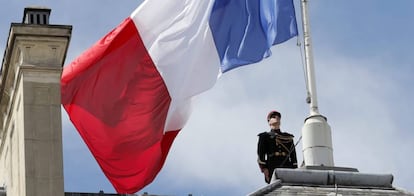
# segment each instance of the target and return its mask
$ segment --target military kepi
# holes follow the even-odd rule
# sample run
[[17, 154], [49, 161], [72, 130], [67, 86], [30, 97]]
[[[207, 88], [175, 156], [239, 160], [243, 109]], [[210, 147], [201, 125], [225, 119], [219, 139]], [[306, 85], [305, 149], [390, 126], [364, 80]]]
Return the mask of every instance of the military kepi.
[[270, 112], [269, 113], [267, 116], [267, 121], [268, 121], [272, 118], [270, 117], [277, 116], [280, 118], [281, 118], [281, 115], [278, 111], [274, 110]]

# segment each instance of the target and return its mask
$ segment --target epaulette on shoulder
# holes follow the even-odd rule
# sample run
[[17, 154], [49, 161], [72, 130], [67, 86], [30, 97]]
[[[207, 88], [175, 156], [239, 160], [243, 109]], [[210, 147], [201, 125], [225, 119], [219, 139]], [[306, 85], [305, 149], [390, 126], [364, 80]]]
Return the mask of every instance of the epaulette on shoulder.
[[264, 136], [268, 134], [268, 132], [263, 132], [257, 135], [260, 137]]
[[287, 132], [281, 132], [281, 135], [287, 137], [292, 137], [292, 138], [295, 136]]

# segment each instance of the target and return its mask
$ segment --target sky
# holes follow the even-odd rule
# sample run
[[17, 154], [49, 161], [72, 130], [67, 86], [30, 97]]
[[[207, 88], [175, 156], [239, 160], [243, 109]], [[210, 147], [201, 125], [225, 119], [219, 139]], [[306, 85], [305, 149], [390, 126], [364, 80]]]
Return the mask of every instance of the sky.
[[[313, 47], [319, 108], [320, 113], [326, 117], [332, 130], [333, 152], [335, 166], [357, 168], [361, 173], [394, 174], [393, 186], [414, 192], [414, 173], [412, 152], [414, 148], [414, 130], [411, 124], [414, 114], [414, 53], [412, 49], [414, 42], [414, 11], [414, 0], [391, 1], [387, 0], [316, 0], [309, 3], [310, 24]], [[295, 134], [295, 143], [299, 139], [304, 120], [309, 114], [309, 107], [305, 102], [306, 92], [301, 50], [297, 43], [302, 41], [302, 35], [272, 48], [272, 56], [256, 64], [242, 67], [223, 74], [212, 89], [196, 96], [192, 115], [174, 142], [164, 166], [154, 181], [136, 194], [146, 193], [162, 195], [246, 195], [266, 185], [256, 161], [257, 134], [269, 130], [266, 119], [267, 113], [273, 109], [282, 112], [282, 130]], [[73, 25], [72, 36], [65, 63], [66, 65], [124, 20], [143, 1], [77, 0], [0, 0], [0, 51], [4, 51], [11, 22], [21, 23], [24, 8], [33, 5], [52, 8], [50, 24]], [[65, 192], [115, 192], [77, 132], [62, 109]], [[296, 148], [298, 161], [302, 162], [302, 142]], [[300, 0], [294, 0], [300, 25]]]

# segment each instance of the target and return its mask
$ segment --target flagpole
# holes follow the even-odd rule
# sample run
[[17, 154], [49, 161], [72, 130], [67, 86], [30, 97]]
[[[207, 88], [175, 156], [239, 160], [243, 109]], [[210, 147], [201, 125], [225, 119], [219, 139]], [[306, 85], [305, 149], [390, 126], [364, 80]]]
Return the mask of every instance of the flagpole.
[[310, 34], [310, 26], [308, 12], [308, 0], [301, 0], [302, 22], [304, 41], [304, 47], [306, 71], [308, 94], [308, 102], [310, 105], [310, 116], [306, 119], [302, 129], [303, 147], [303, 152], [305, 167], [310, 166], [325, 166], [334, 167], [333, 156], [332, 140], [331, 133], [331, 129], [327, 121], [326, 117], [322, 116], [319, 112], [317, 99], [315, 74], [312, 47], [312, 42]]
[[309, 22], [308, 15], [307, 0], [301, 0], [302, 16], [302, 22], [304, 41], [305, 62], [307, 73], [307, 84], [309, 92], [308, 97], [308, 102], [310, 105], [310, 115], [320, 115], [318, 108], [316, 85], [315, 77], [314, 64], [312, 45], [312, 39], [311, 41]]

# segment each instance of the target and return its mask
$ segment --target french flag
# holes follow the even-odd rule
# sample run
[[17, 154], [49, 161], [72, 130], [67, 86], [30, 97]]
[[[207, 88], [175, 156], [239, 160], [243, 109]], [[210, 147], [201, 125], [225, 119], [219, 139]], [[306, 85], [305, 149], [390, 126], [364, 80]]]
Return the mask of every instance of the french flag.
[[234, 68], [260, 61], [271, 54], [270, 47], [283, 42], [297, 35], [297, 28], [293, 0], [146, 0], [122, 23], [64, 68], [61, 81], [62, 103], [72, 122], [92, 153], [101, 168], [118, 193], [135, 193], [153, 181], [163, 165], [174, 139], [185, 124], [191, 112], [191, 99], [196, 95], [211, 88], [221, 74]]

